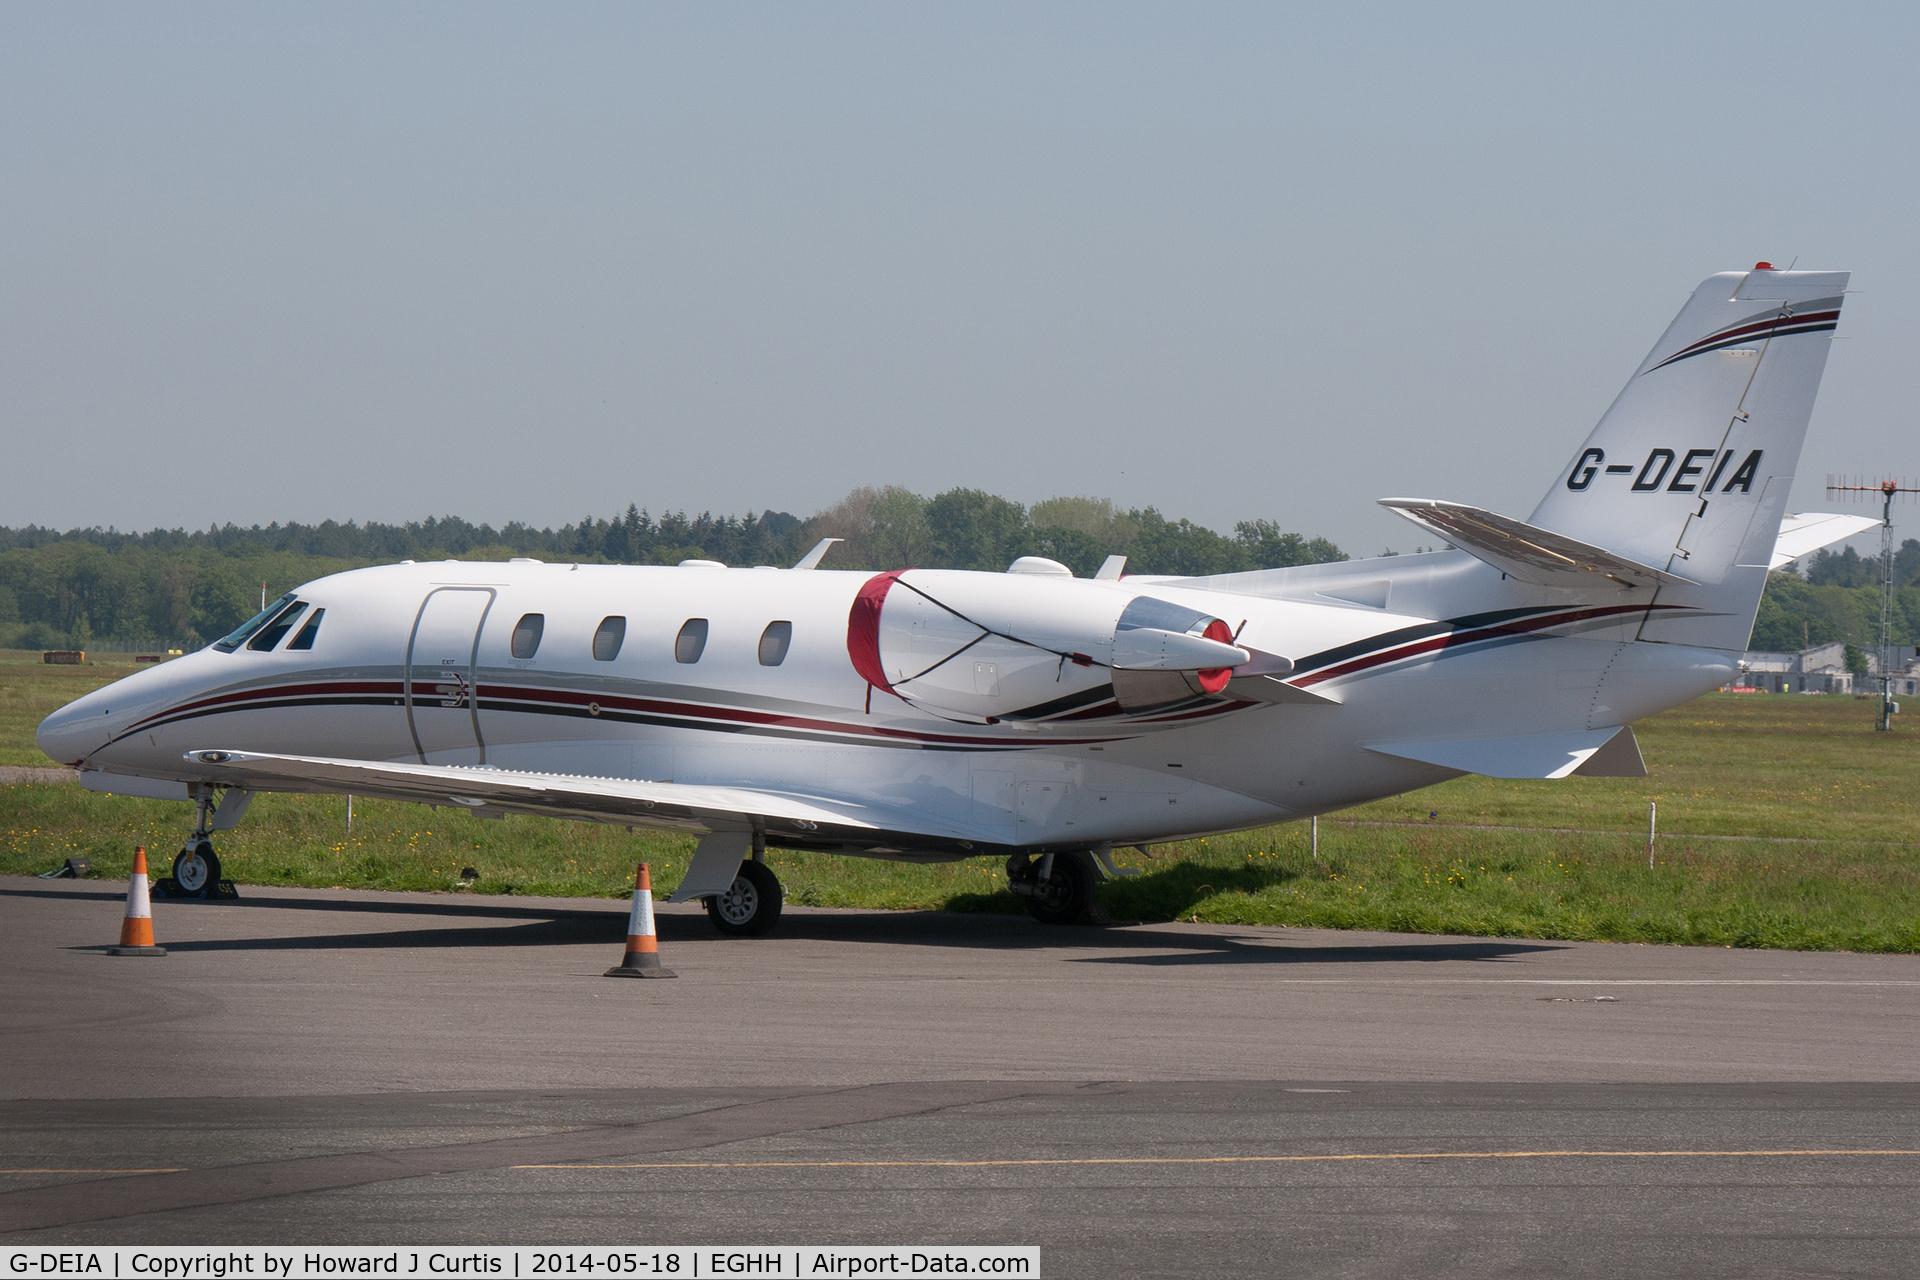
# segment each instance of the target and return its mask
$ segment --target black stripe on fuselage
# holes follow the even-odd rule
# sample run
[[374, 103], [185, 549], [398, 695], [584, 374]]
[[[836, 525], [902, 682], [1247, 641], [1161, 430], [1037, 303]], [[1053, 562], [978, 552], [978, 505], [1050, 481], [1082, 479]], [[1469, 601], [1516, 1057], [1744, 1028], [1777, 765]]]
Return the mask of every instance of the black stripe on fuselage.
[[[481, 699], [482, 710], [613, 721], [668, 728], [742, 734], [781, 739], [913, 750], [956, 752], [981, 751], [1031, 751], [1053, 743], [982, 740], [977, 743], [935, 743], [884, 737], [779, 728], [770, 726], [604, 709], [595, 717], [588, 707]], [[269, 698], [202, 708], [148, 721], [139, 728], [112, 741], [120, 741], [169, 725], [217, 715], [302, 707], [378, 706], [396, 708], [403, 706], [402, 698], [355, 695]], [[467, 706], [446, 708], [415, 702], [416, 709], [467, 712]], [[517, 742], [492, 742], [491, 747], [526, 745]]]
[[1112, 699], [1114, 695], [1113, 686], [1109, 683], [1000, 716], [999, 720], [1037, 720], [1060, 715]]
[[[679, 729], [689, 729], [772, 738], [943, 752], [1003, 751], [1031, 750], [1054, 744], [986, 740], [961, 744], [935, 743], [856, 735], [851, 737], [825, 732], [789, 729], [731, 721], [713, 721], [602, 708], [597, 716], [587, 707], [482, 699], [479, 706], [482, 710], [607, 721]], [[489, 742], [492, 747], [526, 745], [516, 741]]]
[[296, 707], [327, 706], [374, 706], [399, 708], [405, 705], [402, 698], [389, 695], [316, 695], [293, 698], [273, 698], [269, 696], [246, 702], [236, 702], [200, 708], [145, 721], [112, 740], [116, 742], [135, 737], [168, 725], [231, 712], [267, 710]]
[[1325, 667], [1337, 665], [1382, 650], [1452, 632], [1461, 632], [1569, 609], [1569, 605], [1505, 609], [1422, 624], [1372, 636], [1303, 657], [1295, 661], [1293, 676], [1303, 675]]

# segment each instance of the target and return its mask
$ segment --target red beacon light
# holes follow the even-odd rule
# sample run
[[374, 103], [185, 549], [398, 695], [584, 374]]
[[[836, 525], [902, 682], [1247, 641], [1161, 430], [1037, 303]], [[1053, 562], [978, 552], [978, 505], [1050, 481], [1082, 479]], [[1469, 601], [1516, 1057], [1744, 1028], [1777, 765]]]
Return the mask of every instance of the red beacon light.
[[1775, 269], [1771, 263], [1766, 261], [1760, 261], [1755, 264], [1754, 270], [1762, 270], [1771, 271]]

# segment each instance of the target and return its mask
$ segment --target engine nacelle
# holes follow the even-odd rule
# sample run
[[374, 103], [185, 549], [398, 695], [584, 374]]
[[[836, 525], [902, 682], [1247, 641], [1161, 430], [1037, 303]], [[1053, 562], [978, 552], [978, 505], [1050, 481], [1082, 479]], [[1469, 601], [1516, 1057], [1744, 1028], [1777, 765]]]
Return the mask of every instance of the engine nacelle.
[[849, 615], [848, 650], [856, 671], [872, 685], [929, 708], [984, 719], [1034, 719], [1057, 715], [1115, 696], [1130, 711], [1218, 692], [1251, 654], [1232, 644], [1232, 630], [1224, 621], [1115, 582], [1030, 574], [992, 574], [962, 571], [911, 570], [877, 575], [863, 586]]

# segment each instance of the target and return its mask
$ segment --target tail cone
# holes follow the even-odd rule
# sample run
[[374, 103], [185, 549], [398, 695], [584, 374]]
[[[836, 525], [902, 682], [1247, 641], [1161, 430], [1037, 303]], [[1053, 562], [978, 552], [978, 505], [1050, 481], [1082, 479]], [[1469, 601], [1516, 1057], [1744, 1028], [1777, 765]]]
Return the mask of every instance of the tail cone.
[[626, 947], [622, 962], [603, 975], [636, 978], [672, 978], [678, 975], [662, 966], [658, 953], [658, 944], [653, 912], [648, 864], [640, 863], [638, 870], [627, 932]]
[[161, 956], [167, 954], [163, 947], [155, 945], [152, 924], [145, 848], [141, 846], [136, 849], [134, 866], [130, 876], [125, 915], [118, 944], [107, 949], [111, 955]]

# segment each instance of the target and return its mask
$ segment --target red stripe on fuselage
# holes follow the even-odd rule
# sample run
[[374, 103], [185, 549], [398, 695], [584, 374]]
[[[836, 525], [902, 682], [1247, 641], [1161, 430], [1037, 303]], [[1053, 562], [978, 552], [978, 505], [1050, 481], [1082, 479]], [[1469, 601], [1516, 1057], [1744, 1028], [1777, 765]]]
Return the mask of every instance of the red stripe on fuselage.
[[[1010, 740], [978, 736], [933, 734], [744, 709], [556, 689], [535, 689], [516, 686], [482, 685], [478, 694], [483, 700], [556, 703], [583, 708], [593, 703], [608, 709], [772, 727], [780, 727], [954, 745], [996, 745]], [[1058, 740], [1062, 745], [1113, 740], [1109, 738]], [[1033, 745], [1032, 740], [1023, 738], [1020, 745]]]
[[400, 681], [335, 681], [254, 688], [214, 696], [170, 707], [128, 727], [125, 732], [135, 732], [157, 720], [233, 703], [304, 696], [340, 696], [352, 694], [388, 696], [402, 696], [406, 690]]
[[1595, 618], [1652, 611], [1657, 608], [1678, 608], [1683, 606], [1663, 606], [1640, 604], [1578, 610], [1465, 631], [1445, 633], [1363, 656], [1335, 666], [1287, 681], [1301, 688], [1388, 663], [1475, 642], [1510, 635], [1522, 635], [1546, 628]]
[[[519, 702], [534, 710], [541, 703], [584, 709], [595, 703], [605, 708], [691, 720], [705, 719], [718, 722], [950, 746], [1037, 746], [1036, 739], [927, 733], [786, 714], [573, 690], [482, 684], [476, 696], [497, 702]], [[277, 702], [299, 698], [364, 695], [400, 698], [406, 690], [401, 682], [340, 681], [336, 682], [305, 682], [225, 693], [177, 705], [150, 716], [125, 731], [131, 733], [158, 722], [187, 716], [272, 708]], [[439, 703], [431, 688], [442, 680], [414, 681], [416, 705]], [[1046, 740], [1052, 745], [1083, 745], [1117, 741], [1115, 736]]]

